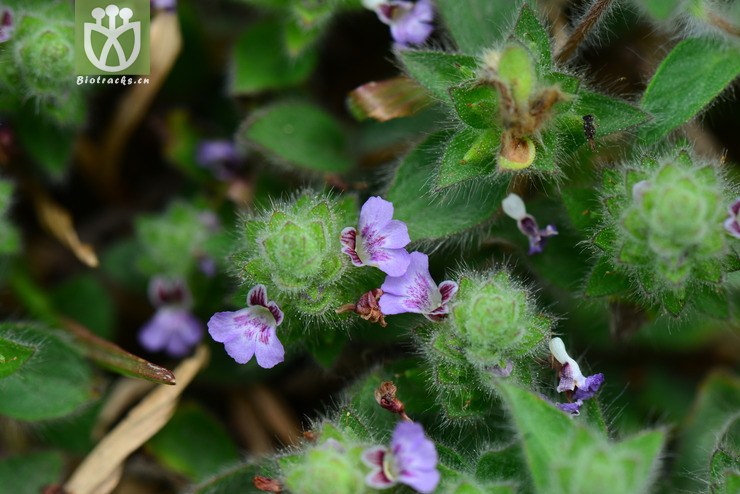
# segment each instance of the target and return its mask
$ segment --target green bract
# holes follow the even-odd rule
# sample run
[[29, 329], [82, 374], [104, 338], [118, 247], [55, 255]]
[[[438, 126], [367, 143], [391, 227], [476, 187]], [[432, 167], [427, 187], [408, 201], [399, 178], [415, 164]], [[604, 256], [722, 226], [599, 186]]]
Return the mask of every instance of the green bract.
[[726, 271], [725, 264], [734, 253], [729, 248], [728, 237], [722, 225], [730, 195], [725, 182], [714, 165], [699, 162], [684, 149], [678, 149], [656, 158], [646, 157], [640, 162], [627, 165], [622, 169], [605, 171], [603, 199], [604, 225], [594, 238], [595, 244], [606, 252], [611, 264], [626, 275], [638, 288], [644, 299], [660, 302], [671, 313], [678, 314], [686, 302], [696, 302], [707, 297], [726, 300], [726, 294], [720, 284]]

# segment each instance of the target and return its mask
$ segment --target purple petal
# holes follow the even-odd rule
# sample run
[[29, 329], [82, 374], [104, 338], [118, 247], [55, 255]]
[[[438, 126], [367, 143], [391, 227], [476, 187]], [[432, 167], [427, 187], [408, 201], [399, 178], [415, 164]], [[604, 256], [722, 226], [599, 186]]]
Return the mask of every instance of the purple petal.
[[391, 295], [384, 292], [379, 301], [379, 306], [383, 315], [392, 315], [410, 312], [410, 311], [405, 304], [407, 298], [403, 296]]
[[250, 289], [247, 296], [247, 306], [258, 306], [267, 307], [268, 300], [267, 297], [266, 286], [259, 284]]
[[391, 443], [396, 469], [399, 473], [399, 481], [406, 484], [423, 493], [432, 492], [439, 482], [439, 473], [436, 469], [438, 457], [434, 443], [427, 438], [421, 425], [413, 422], [401, 422], [395, 428]]
[[381, 288], [384, 293], [379, 302], [383, 314], [397, 314], [403, 312], [409, 312], [426, 314], [438, 308], [441, 304], [441, 296], [436, 284], [431, 277], [428, 270], [428, 258], [425, 254], [413, 251], [410, 255], [410, 262], [406, 272], [402, 277], [387, 276]]
[[284, 315], [282, 311], [275, 302], [271, 301], [267, 303], [267, 309], [271, 312], [275, 320], [275, 325], [279, 327], [282, 322], [284, 317]]
[[736, 219], [740, 214], [740, 198], [738, 198], [729, 206], [728, 211], [730, 215], [735, 217]]
[[582, 402], [580, 400], [572, 403], [557, 403], [556, 405], [560, 410], [564, 411], [573, 415], [579, 415], [580, 411], [580, 407], [582, 406]]
[[410, 486], [422, 494], [427, 494], [433, 492], [437, 486], [440, 480], [440, 473], [435, 469], [433, 470], [423, 471], [419, 470], [413, 471], [403, 471], [399, 476], [399, 480], [400, 482]]
[[399, 471], [429, 470], [436, 468], [438, 460], [436, 449], [433, 442], [426, 437], [423, 428], [420, 424], [413, 422], [399, 422], [394, 431], [391, 442], [392, 450]]
[[349, 256], [351, 261], [354, 266], [360, 267], [365, 265], [357, 253], [356, 246], [357, 229], [351, 227], [347, 227], [342, 230], [340, 238], [340, 242], [342, 246], [341, 252]]
[[157, 312], [142, 328], [139, 333], [138, 338], [139, 343], [149, 352], [157, 352], [163, 349], [166, 345], [169, 338], [167, 326], [162, 323], [160, 311]]
[[4, 8], [0, 14], [0, 43], [6, 42], [11, 38], [14, 31], [13, 15], [12, 11], [8, 8]]
[[578, 387], [573, 395], [573, 399], [578, 400], [585, 400], [593, 397], [602, 385], [604, 382], [604, 375], [601, 373], [599, 373], [594, 375], [586, 377], [584, 386]]
[[447, 280], [440, 283], [439, 288], [442, 300], [442, 305], [447, 304], [454, 296], [458, 290], [458, 284], [453, 281]]
[[199, 321], [185, 309], [179, 308], [163, 307], [158, 310], [150, 321], [144, 326], [139, 334], [139, 341], [143, 347], [152, 352], [164, 350], [173, 357], [181, 357], [189, 353], [194, 346], [201, 340], [203, 332]]
[[[236, 362], [242, 364], [247, 363], [256, 352], [257, 364], [267, 369], [284, 360], [284, 349], [276, 335], [276, 322], [274, 316], [267, 310], [261, 306], [252, 306], [235, 312], [221, 312], [214, 314], [208, 323], [208, 330], [214, 340], [225, 344], [226, 351]], [[249, 294], [259, 298], [259, 290], [253, 294], [254, 288]]]
[[371, 472], [366, 476], [365, 481], [367, 485], [373, 488], [378, 489], [386, 489], [392, 487], [396, 483], [387, 477], [382, 469], [378, 469]]
[[573, 372], [571, 367], [569, 363], [567, 363], [562, 366], [560, 373], [560, 381], [557, 387], [557, 392], [559, 393], [567, 390], [571, 391], [575, 389], [576, 385]]
[[506, 377], [510, 376], [513, 369], [513, 363], [511, 360], [507, 360], [505, 366], [498, 365], [486, 366], [486, 370], [492, 374], [497, 377]]
[[217, 266], [216, 262], [212, 257], [205, 255], [199, 257], [198, 262], [198, 269], [207, 277], [212, 279], [215, 275], [217, 270]]
[[376, 467], [382, 469], [384, 456], [387, 454], [387, 449], [383, 446], [374, 446], [364, 451], [361, 456], [362, 461], [369, 467]]
[[403, 247], [398, 249], [384, 249], [383, 252], [385, 254], [382, 259], [377, 260], [375, 263], [378, 268], [389, 276], [398, 277], [406, 273], [407, 270], [411, 261], [410, 255]]
[[167, 10], [172, 11], [176, 10], [177, 4], [177, 0], [151, 0], [151, 7], [154, 9]]
[[428, 0], [418, 0], [408, 11], [397, 13], [391, 23], [391, 33], [395, 42], [404, 45], [412, 44], [416, 45], [424, 43], [432, 32], [434, 28], [432, 23], [434, 16], [434, 10], [431, 4]]
[[386, 226], [392, 219], [394, 209], [392, 203], [376, 196], [377, 197], [370, 197], [361, 208], [359, 223], [360, 233], [369, 225], [374, 229], [380, 229]]
[[730, 217], [724, 223], [724, 227], [728, 233], [732, 236], [736, 238], [740, 238], [740, 223], [737, 219]]
[[264, 368], [271, 368], [284, 361], [284, 348], [277, 337], [275, 327], [270, 328], [262, 331], [258, 334], [255, 352], [256, 358], [258, 365]]
[[382, 232], [385, 238], [382, 247], [389, 249], [398, 249], [406, 247], [411, 242], [407, 225], [403, 221], [397, 220], [392, 220], [382, 228]]
[[185, 281], [179, 278], [172, 279], [162, 276], [155, 276], [150, 280], [148, 288], [148, 294], [151, 304], [155, 307], [161, 307], [169, 305], [177, 305], [185, 307], [189, 307], [192, 302], [192, 297]]

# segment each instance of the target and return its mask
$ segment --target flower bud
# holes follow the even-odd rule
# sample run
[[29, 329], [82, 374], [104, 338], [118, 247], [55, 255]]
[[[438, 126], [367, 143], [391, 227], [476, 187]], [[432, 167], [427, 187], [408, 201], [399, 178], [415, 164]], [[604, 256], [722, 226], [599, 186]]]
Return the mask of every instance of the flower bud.
[[328, 493], [343, 494], [360, 494], [366, 492], [363, 469], [344, 449], [338, 442], [331, 440], [310, 449], [301, 457], [294, 462], [290, 463], [286, 469], [284, 483], [287, 491], [297, 494], [324, 494]]
[[549, 331], [551, 322], [546, 316], [539, 314], [529, 292], [514, 281], [506, 271], [500, 271], [483, 277], [478, 275], [463, 277], [460, 283], [460, 291], [452, 309], [453, 324], [459, 333], [466, 339], [465, 352], [470, 361], [480, 367], [496, 365], [504, 369], [508, 366], [507, 360], [514, 360], [535, 350], [545, 338]]
[[[637, 166], [628, 166], [620, 171], [606, 173], [604, 186], [605, 230], [617, 238], [612, 242], [596, 242], [611, 256], [615, 265], [623, 269], [639, 286], [646, 296], [666, 302], [668, 297], [678, 303], [671, 303], [671, 312], [677, 312], [686, 300], [700, 289], [700, 285], [717, 284], [723, 279], [725, 259], [729, 252], [726, 233], [723, 227], [727, 205], [728, 190], [716, 168], [708, 164], [698, 162], [684, 150], [678, 149], [657, 159], [646, 158]], [[598, 233], [596, 239], [604, 236]]]

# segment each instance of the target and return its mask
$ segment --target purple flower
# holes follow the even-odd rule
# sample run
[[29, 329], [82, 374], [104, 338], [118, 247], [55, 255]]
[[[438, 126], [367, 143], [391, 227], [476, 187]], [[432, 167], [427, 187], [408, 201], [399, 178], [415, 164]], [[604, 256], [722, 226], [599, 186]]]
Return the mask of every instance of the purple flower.
[[3, 8], [0, 11], [0, 43], [6, 42], [10, 39], [12, 35], [14, 30], [13, 13], [9, 8]]
[[373, 469], [365, 479], [368, 486], [378, 489], [384, 489], [395, 485], [399, 482], [405, 484], [422, 493], [432, 493], [440, 481], [440, 474], [436, 467], [438, 460], [436, 449], [434, 443], [425, 437], [424, 431], [421, 425], [411, 422], [399, 422], [394, 430], [390, 450], [383, 446], [375, 446], [363, 452], [362, 459], [365, 464]]
[[392, 203], [379, 197], [371, 197], [363, 204], [360, 214], [359, 225], [359, 232], [353, 227], [348, 227], [342, 230], [341, 235], [342, 252], [350, 257], [352, 264], [359, 267], [367, 265], [377, 267], [390, 276], [402, 276], [406, 271], [410, 262], [410, 256], [404, 247], [409, 244], [410, 239], [407, 226], [401, 221], [392, 219], [394, 209]]
[[202, 338], [203, 332], [201, 322], [190, 313], [192, 299], [189, 291], [183, 280], [170, 280], [163, 277], [154, 277], [149, 284], [149, 297], [151, 302], [157, 309], [155, 315], [142, 327], [138, 337], [140, 344], [150, 352], [164, 351], [172, 357], [181, 357], [186, 356]]
[[527, 213], [523, 200], [517, 195], [511, 192], [502, 202], [502, 206], [505, 213], [510, 217], [517, 220], [517, 224], [520, 231], [529, 238], [529, 255], [542, 252], [546, 239], [551, 236], [557, 235], [558, 233], [554, 225], [547, 225], [545, 229], [540, 229], [535, 218]]
[[284, 349], [276, 334], [276, 328], [283, 322], [283, 313], [276, 303], [267, 299], [266, 287], [260, 284], [252, 288], [247, 296], [247, 307], [234, 312], [220, 312], [213, 315], [207, 324], [209, 333], [214, 340], [225, 344], [226, 353], [238, 363], [245, 364], [255, 355], [258, 365], [264, 368], [271, 368], [284, 361]]
[[419, 252], [412, 252], [410, 256], [410, 263], [406, 272], [401, 277], [387, 276], [381, 288], [383, 293], [379, 301], [380, 309], [384, 315], [389, 315], [409, 312], [414, 313], [420, 313], [432, 321], [438, 321], [449, 313], [448, 303], [459, 289], [455, 281], [444, 281], [437, 286], [430, 274], [428, 268], [428, 256]]
[[559, 374], [560, 379], [557, 389], [558, 393], [566, 391], [574, 401], [571, 403], [561, 403], [557, 404], [558, 408], [574, 415], [578, 415], [584, 400], [592, 398], [600, 388], [604, 382], [604, 375], [600, 373], [587, 377], [583, 375], [577, 362], [569, 356], [561, 339], [556, 337], [551, 339], [549, 345], [552, 356], [562, 365]]
[[375, 11], [381, 21], [390, 26], [393, 39], [400, 46], [416, 45], [423, 44], [433, 31], [434, 9], [432, 3], [428, 0], [419, 0], [415, 2], [404, 0], [387, 0], [383, 1], [373, 0], [362, 0], [365, 7]]
[[200, 166], [211, 170], [217, 178], [224, 181], [233, 179], [242, 162], [242, 156], [232, 141], [226, 140], [204, 140], [199, 144], [196, 155], [196, 161]]
[[729, 215], [727, 219], [724, 223], [724, 227], [730, 235], [736, 238], [740, 238], [740, 198], [737, 198], [730, 206], [728, 209], [728, 213]]

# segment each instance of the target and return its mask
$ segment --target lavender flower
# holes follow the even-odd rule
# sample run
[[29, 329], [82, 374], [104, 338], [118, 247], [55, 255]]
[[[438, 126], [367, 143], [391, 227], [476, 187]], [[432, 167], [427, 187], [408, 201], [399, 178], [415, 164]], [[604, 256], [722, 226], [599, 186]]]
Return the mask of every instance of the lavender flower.
[[155, 277], [149, 283], [149, 297], [153, 306], [157, 307], [156, 313], [142, 328], [138, 336], [140, 344], [150, 352], [164, 351], [172, 357], [181, 357], [186, 356], [202, 338], [203, 332], [201, 322], [190, 313], [192, 299], [189, 291], [183, 280], [170, 280], [163, 277]]
[[434, 8], [430, 0], [419, 0], [415, 2], [404, 0], [363, 0], [363, 4], [366, 8], [375, 11], [381, 21], [390, 26], [393, 39], [401, 47], [423, 44], [433, 31]]
[[551, 339], [549, 345], [551, 354], [562, 366], [559, 374], [560, 380], [556, 390], [560, 393], [564, 391], [568, 392], [574, 401], [571, 403], [561, 403], [557, 404], [558, 408], [574, 415], [578, 415], [581, 407], [584, 401], [593, 397], [602, 385], [604, 381], [604, 377], [602, 373], [592, 375], [587, 377], [583, 375], [576, 361], [570, 357], [565, 349], [563, 341], [557, 337]]
[[0, 43], [6, 42], [11, 38], [15, 28], [13, 20], [13, 12], [8, 8], [2, 8], [0, 11]]
[[379, 197], [371, 197], [363, 205], [360, 214], [359, 225], [359, 232], [353, 227], [348, 227], [342, 230], [341, 235], [342, 252], [348, 255], [355, 266], [363, 266], [367, 265], [377, 267], [390, 276], [402, 276], [406, 271], [410, 262], [410, 255], [404, 248], [410, 241], [407, 226], [401, 221], [392, 219], [394, 209], [392, 203]]
[[199, 144], [196, 155], [196, 160], [199, 165], [204, 168], [210, 169], [218, 179], [226, 181], [233, 179], [237, 171], [241, 164], [242, 156], [232, 141], [226, 140], [204, 140]]
[[362, 457], [363, 462], [373, 469], [365, 479], [368, 486], [378, 489], [390, 488], [400, 482], [409, 486], [421, 493], [432, 493], [440, 481], [440, 474], [436, 467], [438, 460], [436, 449], [433, 442], [426, 438], [422, 426], [412, 422], [401, 422], [396, 425], [392, 438], [390, 450], [383, 446], [375, 446], [363, 452]]
[[276, 334], [276, 328], [283, 322], [283, 313], [274, 301], [268, 301], [265, 286], [260, 284], [252, 288], [247, 295], [247, 307], [236, 312], [220, 312], [213, 315], [207, 324], [209, 333], [214, 340], [225, 344], [226, 353], [238, 363], [245, 364], [255, 355], [258, 365], [264, 368], [271, 368], [284, 361], [284, 349]]
[[737, 198], [730, 206], [728, 209], [728, 213], [729, 215], [727, 219], [724, 223], [724, 227], [730, 235], [736, 238], [740, 238], [740, 198]]
[[419, 252], [412, 252], [410, 256], [410, 263], [406, 272], [401, 277], [387, 276], [381, 288], [383, 293], [379, 301], [380, 309], [384, 315], [389, 315], [409, 312], [422, 314], [432, 321], [438, 321], [449, 313], [448, 303], [456, 293], [458, 289], [457, 283], [453, 281], [444, 281], [437, 286], [430, 274], [428, 268], [428, 256]]
[[554, 225], [547, 225], [545, 229], [540, 229], [535, 218], [527, 213], [523, 200], [517, 195], [511, 192], [502, 202], [502, 206], [505, 213], [510, 217], [517, 220], [517, 224], [520, 231], [529, 238], [529, 255], [542, 252], [546, 239], [551, 236], [557, 235], [558, 233]]

